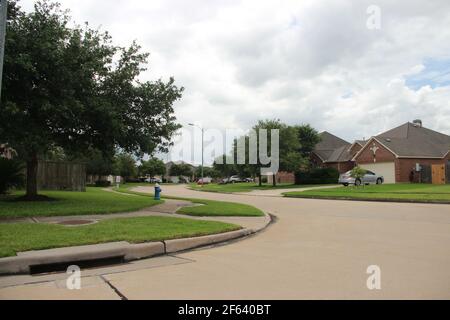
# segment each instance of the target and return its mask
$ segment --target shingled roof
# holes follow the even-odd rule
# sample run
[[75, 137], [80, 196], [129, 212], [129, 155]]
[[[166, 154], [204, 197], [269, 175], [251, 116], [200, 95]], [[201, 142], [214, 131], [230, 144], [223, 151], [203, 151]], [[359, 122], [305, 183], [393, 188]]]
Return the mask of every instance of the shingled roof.
[[400, 126], [385, 132], [379, 135], [375, 136], [376, 139], [399, 157], [411, 157], [416, 158], [424, 157], [443, 158], [450, 150], [450, 136], [445, 134], [440, 133], [413, 123], [408, 122]]
[[316, 155], [320, 157], [324, 162], [334, 162], [348, 161], [352, 158], [348, 150], [351, 145], [350, 143], [328, 132], [324, 131], [319, 134], [321, 140], [315, 147], [313, 151]]

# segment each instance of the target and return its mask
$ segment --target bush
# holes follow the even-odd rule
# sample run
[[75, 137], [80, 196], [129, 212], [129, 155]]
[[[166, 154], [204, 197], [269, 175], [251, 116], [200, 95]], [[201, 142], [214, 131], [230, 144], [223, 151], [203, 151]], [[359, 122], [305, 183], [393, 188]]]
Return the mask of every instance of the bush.
[[303, 171], [296, 172], [295, 177], [295, 183], [298, 184], [337, 184], [339, 177], [339, 173], [337, 169], [333, 168], [315, 168], [307, 172]]
[[16, 160], [12, 160], [4, 158], [0, 158], [0, 194], [6, 193], [9, 189], [14, 188], [22, 187], [24, 184], [24, 178], [23, 169], [24, 167], [22, 163]]
[[106, 180], [99, 180], [95, 181], [95, 186], [98, 187], [109, 187], [111, 184], [111, 182]]

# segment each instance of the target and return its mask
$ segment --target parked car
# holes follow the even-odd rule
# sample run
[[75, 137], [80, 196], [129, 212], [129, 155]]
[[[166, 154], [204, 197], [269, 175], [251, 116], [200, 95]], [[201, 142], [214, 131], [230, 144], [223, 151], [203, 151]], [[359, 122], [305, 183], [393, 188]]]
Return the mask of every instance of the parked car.
[[232, 183], [243, 182], [243, 181], [239, 176], [235, 175], [232, 176], [228, 178], [223, 179], [222, 182], [226, 184], [227, 183]]
[[197, 183], [198, 185], [209, 184], [212, 182], [212, 178], [208, 177], [204, 177], [203, 179], [201, 178], [197, 180]]
[[162, 183], [162, 180], [158, 178], [147, 178], [146, 177], [145, 182], [152, 183]]
[[246, 182], [254, 182], [254, 179], [252, 178], [244, 178], [243, 181]]
[[384, 178], [382, 175], [378, 175], [372, 171], [366, 170], [366, 174], [361, 178], [363, 179], [356, 179], [352, 177], [351, 176], [351, 171], [348, 171], [342, 174], [340, 174], [338, 183], [342, 184], [345, 186], [347, 186], [351, 184], [358, 186], [362, 184], [380, 184], [384, 183]]

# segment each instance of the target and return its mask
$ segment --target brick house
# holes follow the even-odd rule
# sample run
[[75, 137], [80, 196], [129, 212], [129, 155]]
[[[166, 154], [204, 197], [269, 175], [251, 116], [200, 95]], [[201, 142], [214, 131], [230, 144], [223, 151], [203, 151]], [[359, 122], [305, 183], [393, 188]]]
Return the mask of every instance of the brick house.
[[373, 137], [365, 144], [352, 159], [354, 161], [363, 168], [373, 171], [384, 176], [386, 183], [407, 182], [426, 182], [441, 183], [450, 182], [450, 136], [428, 129], [423, 127], [421, 120], [416, 120], [412, 123], [409, 122]]
[[324, 132], [319, 133], [321, 140], [315, 147], [311, 156], [311, 162], [314, 167], [332, 167], [337, 169], [341, 173], [351, 170], [356, 165], [352, 159], [354, 155], [362, 149], [366, 141], [361, 140], [357, 140], [352, 144], [328, 132], [324, 131]]
[[[359, 151], [363, 148], [367, 141], [363, 140], [357, 140], [352, 144], [326, 131], [319, 133], [321, 140], [315, 147], [311, 154], [311, 163], [313, 167], [322, 168], [332, 167], [337, 169], [341, 173], [347, 172], [355, 166], [355, 163], [352, 159], [357, 153]], [[281, 171], [276, 174], [277, 183], [295, 183], [295, 173]], [[270, 174], [267, 178], [268, 183], [272, 183], [273, 178]]]

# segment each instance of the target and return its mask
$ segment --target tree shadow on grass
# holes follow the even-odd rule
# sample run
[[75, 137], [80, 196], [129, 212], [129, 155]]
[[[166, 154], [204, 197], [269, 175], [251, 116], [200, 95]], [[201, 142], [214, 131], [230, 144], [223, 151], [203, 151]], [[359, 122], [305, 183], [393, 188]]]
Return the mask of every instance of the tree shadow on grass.
[[60, 199], [58, 199], [50, 197], [43, 195], [37, 195], [31, 198], [28, 197], [24, 195], [23, 196], [11, 195], [4, 195], [0, 196], [0, 201], [9, 202], [53, 202], [60, 201]]

